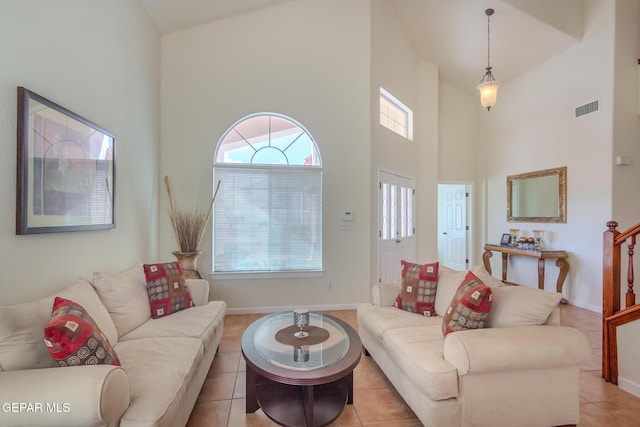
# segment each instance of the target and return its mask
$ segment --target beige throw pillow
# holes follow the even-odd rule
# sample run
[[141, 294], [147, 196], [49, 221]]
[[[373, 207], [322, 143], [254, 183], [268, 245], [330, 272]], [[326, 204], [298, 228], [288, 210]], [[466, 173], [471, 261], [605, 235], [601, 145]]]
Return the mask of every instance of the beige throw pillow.
[[37, 368], [43, 368], [55, 366], [42, 339], [44, 329], [51, 319], [51, 309], [56, 295], [66, 299], [71, 299], [82, 305], [111, 343], [117, 342], [117, 332], [109, 314], [96, 293], [88, 281], [83, 279], [79, 279], [69, 286], [53, 295], [34, 301], [6, 306], [0, 306], [0, 365], [3, 371]]
[[487, 319], [487, 327], [531, 326], [540, 325], [544, 324], [549, 316], [558, 305], [562, 297], [560, 293], [547, 292], [536, 288], [532, 288], [524, 286], [505, 286], [492, 288], [493, 294], [493, 307]]
[[93, 285], [103, 303], [109, 312], [114, 322], [119, 338], [139, 326], [151, 317], [146, 288], [146, 281], [142, 263], [138, 262], [129, 268], [118, 273], [110, 275], [99, 272], [93, 273]]

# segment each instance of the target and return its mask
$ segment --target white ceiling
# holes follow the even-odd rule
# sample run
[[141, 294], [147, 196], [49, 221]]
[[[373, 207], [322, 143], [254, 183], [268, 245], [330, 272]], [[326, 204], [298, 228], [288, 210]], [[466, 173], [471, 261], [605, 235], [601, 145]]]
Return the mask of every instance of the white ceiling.
[[[496, 12], [491, 18], [491, 64], [496, 79], [505, 82], [579, 42], [582, 36], [582, 26], [583, 0], [385, 0], [393, 3], [399, 18], [420, 56], [439, 67], [440, 79], [468, 93], [473, 93], [484, 73], [487, 62], [487, 20], [484, 10], [492, 7]], [[163, 34], [294, 0], [140, 0], [149, 13], [159, 31]]]

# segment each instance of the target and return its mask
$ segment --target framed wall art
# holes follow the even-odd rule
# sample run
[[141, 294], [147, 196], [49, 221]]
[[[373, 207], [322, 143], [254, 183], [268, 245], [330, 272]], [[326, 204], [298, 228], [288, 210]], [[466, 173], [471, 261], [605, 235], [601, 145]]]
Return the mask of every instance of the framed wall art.
[[25, 88], [17, 87], [17, 155], [16, 234], [27, 234], [108, 229], [115, 227], [115, 136], [97, 125]]

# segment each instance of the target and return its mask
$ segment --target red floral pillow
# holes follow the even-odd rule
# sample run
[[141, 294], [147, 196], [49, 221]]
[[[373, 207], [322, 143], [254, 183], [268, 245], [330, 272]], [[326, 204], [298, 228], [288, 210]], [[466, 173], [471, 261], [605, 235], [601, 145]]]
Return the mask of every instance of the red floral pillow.
[[438, 279], [439, 267], [439, 263], [417, 264], [404, 261], [401, 261], [402, 267], [402, 286], [401, 291], [394, 302], [394, 306], [401, 309], [427, 316], [435, 316], [435, 302]]
[[156, 319], [179, 311], [194, 306], [189, 292], [185, 284], [182, 267], [179, 262], [170, 262], [172, 263], [154, 264], [144, 264], [144, 269], [147, 285], [146, 285], [151, 311], [152, 318]]
[[444, 337], [449, 333], [466, 329], [480, 329], [484, 327], [492, 305], [492, 292], [490, 287], [486, 285], [476, 276], [472, 272], [468, 272], [465, 278], [459, 286], [457, 291], [443, 317], [443, 324], [442, 328]]
[[54, 301], [51, 320], [44, 330], [44, 340], [51, 356], [59, 366], [70, 366], [107, 364], [121, 366], [118, 357], [107, 338], [84, 308], [80, 305], [72, 301], [57, 297]]

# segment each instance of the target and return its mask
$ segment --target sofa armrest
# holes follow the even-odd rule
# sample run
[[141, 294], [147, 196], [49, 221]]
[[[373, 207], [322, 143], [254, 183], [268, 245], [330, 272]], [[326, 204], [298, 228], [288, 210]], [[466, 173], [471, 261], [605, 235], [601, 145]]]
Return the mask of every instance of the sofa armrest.
[[210, 301], [208, 300], [210, 287], [208, 281], [204, 279], [186, 279], [185, 281], [188, 288], [193, 301], [196, 306], [206, 305]]
[[590, 356], [591, 350], [590, 342], [584, 333], [576, 329], [563, 326], [543, 326], [529, 326], [479, 329], [462, 331], [451, 333], [444, 338], [444, 358], [456, 368], [459, 376], [486, 372], [557, 367], [578, 366]]
[[372, 291], [373, 304], [377, 306], [385, 307], [392, 306], [401, 289], [401, 285], [398, 283], [378, 283], [374, 285]]
[[0, 372], [0, 425], [7, 426], [97, 426], [116, 425], [129, 406], [129, 379], [123, 368], [110, 365], [95, 365], [91, 366], [61, 367]]

